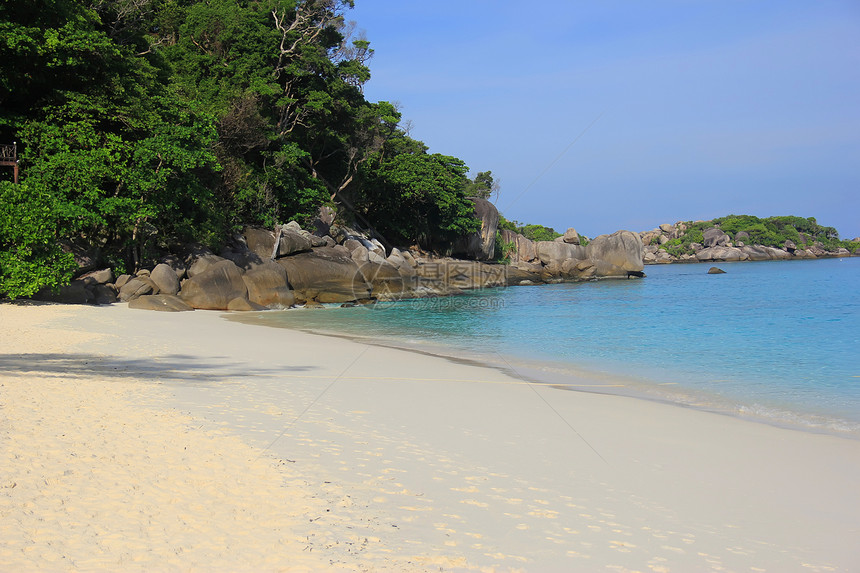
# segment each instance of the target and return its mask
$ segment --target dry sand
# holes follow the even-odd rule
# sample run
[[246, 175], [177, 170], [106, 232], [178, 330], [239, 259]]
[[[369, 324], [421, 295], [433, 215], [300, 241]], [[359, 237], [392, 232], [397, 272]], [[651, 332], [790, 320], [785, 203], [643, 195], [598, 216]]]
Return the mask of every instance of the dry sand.
[[498, 371], [389, 348], [227, 321], [218, 312], [158, 313], [111, 307], [20, 306], [1, 304], [0, 323], [0, 571], [44, 570], [121, 571], [297, 570], [420, 571], [484, 570], [567, 571], [860, 571], [860, 441], [767, 426], [720, 415], [624, 397], [565, 391], [527, 383]]

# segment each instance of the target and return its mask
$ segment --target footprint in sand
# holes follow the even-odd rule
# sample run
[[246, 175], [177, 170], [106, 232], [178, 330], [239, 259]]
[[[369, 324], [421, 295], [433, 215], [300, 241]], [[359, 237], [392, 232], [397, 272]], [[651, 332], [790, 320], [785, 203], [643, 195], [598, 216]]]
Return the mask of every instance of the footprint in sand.
[[472, 486], [468, 486], [470, 487], [460, 488], [450, 488], [452, 492], [453, 491], [461, 492], [466, 493], [477, 493], [480, 491], [478, 487]]
[[489, 504], [475, 500], [470, 499], [468, 500], [461, 500], [460, 503], [477, 506], [477, 507], [486, 508], [490, 505]]
[[592, 557], [588, 555], [576, 551], [570, 550], [566, 552], [566, 555], [570, 557], [574, 557], [584, 559], [589, 559]]
[[535, 510], [528, 512], [528, 515], [535, 517], [541, 517], [549, 519], [557, 519], [559, 515], [559, 512], [551, 510]]
[[678, 554], [684, 554], [686, 553], [682, 548], [665, 545], [661, 546], [661, 548], [665, 550], [671, 551]]
[[618, 541], [612, 540], [610, 543], [611, 548], [623, 553], [630, 553], [632, 549], [637, 547], [632, 544], [622, 541]]

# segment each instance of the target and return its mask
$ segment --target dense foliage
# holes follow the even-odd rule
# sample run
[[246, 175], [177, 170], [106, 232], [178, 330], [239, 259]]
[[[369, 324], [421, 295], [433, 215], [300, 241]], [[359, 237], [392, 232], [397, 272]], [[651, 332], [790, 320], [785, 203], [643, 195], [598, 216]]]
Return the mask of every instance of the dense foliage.
[[805, 218], [794, 216], [780, 216], [761, 219], [754, 216], [744, 215], [731, 215], [716, 219], [712, 222], [732, 237], [743, 231], [749, 235], [749, 243], [777, 247], [781, 247], [787, 241], [793, 242], [799, 247], [811, 246], [816, 242], [820, 243], [827, 249], [834, 249], [842, 246], [839, 239], [839, 235], [835, 228], [820, 226], [813, 217]]
[[269, 225], [295, 218], [305, 223], [325, 204], [337, 205], [347, 224], [356, 221], [387, 235], [390, 241], [435, 246], [475, 227], [469, 195], [483, 195], [495, 189], [490, 171], [469, 182], [462, 160], [432, 153], [400, 128], [401, 115], [392, 103], [366, 101], [361, 87], [369, 78], [370, 42], [353, 36], [343, 17], [352, 0], [36, 0], [0, 3], [0, 142], [20, 142], [22, 185], [3, 184], [0, 217], [0, 293], [21, 297], [68, 280], [75, 268], [60, 244], [74, 240], [99, 249], [104, 259], [115, 267], [131, 269], [179, 244], [196, 241], [213, 247], [245, 224]]
[[510, 221], [501, 216], [498, 228], [513, 231], [520, 234], [533, 241], [551, 241], [563, 235], [552, 228], [537, 224], [524, 224], [514, 220]]

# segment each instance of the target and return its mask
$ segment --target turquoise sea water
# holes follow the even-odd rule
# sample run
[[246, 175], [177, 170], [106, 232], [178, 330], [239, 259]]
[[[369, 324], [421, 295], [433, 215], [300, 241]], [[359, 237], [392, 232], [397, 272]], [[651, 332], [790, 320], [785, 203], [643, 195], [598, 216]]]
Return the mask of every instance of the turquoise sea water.
[[470, 292], [466, 296], [394, 303], [368, 308], [301, 310], [262, 313], [253, 319], [267, 325], [339, 334], [472, 359], [511, 369], [529, 378], [579, 389], [635, 395], [815, 430], [860, 435], [860, 258], [801, 261], [720, 264], [727, 274], [707, 275], [709, 264], [646, 266], [646, 279], [513, 287]]

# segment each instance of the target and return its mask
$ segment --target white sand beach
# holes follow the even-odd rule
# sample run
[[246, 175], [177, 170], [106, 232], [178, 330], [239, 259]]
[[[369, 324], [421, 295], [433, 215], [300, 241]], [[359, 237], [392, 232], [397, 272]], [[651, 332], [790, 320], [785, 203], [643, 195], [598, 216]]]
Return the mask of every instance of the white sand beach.
[[530, 384], [496, 370], [401, 350], [229, 321], [218, 312], [164, 313], [131, 310], [123, 305], [100, 307], [0, 304], [0, 571], [763, 571], [860, 571], [860, 440], [779, 428], [673, 405]]

